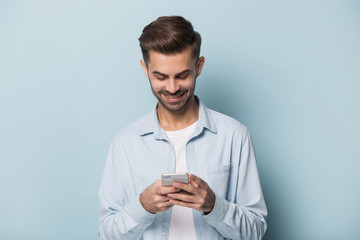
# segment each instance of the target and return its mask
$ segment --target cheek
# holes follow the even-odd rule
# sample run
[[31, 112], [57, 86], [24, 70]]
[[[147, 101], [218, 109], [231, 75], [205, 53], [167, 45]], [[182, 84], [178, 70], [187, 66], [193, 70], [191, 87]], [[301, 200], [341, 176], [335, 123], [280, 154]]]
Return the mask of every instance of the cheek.
[[151, 86], [154, 92], [155, 90], [156, 92], [164, 88], [164, 84], [160, 82], [156, 81], [150, 81]]
[[195, 87], [195, 80], [192, 80], [191, 78], [191, 80], [184, 82], [185, 83], [181, 86], [184, 88], [190, 89], [194, 89]]

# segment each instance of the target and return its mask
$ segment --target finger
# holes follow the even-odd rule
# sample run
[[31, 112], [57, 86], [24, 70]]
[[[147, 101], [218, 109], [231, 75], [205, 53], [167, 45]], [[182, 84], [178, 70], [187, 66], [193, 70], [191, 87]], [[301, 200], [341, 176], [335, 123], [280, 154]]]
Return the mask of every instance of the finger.
[[185, 202], [179, 200], [173, 199], [172, 199], [170, 200], [171, 204], [180, 206], [185, 207], [196, 209], [195, 207], [197, 206], [193, 203]]
[[204, 181], [199, 177], [193, 174], [190, 174], [189, 179], [193, 181], [200, 187], [205, 187], [206, 183], [205, 181]]
[[170, 202], [173, 199], [178, 200], [185, 201], [183, 202], [193, 203], [195, 202], [195, 198], [194, 195], [187, 193], [181, 193], [183, 194], [177, 193], [173, 193], [175, 194], [168, 194], [168, 197], [170, 197]]
[[180, 192], [179, 191], [181, 190], [172, 186], [158, 186], [157, 190], [156, 188], [156, 193], [162, 195], [166, 195], [170, 193]]
[[158, 204], [159, 208], [168, 208], [173, 206], [174, 204], [170, 202], [171, 199], [170, 198], [166, 201]]
[[183, 190], [190, 193], [194, 193], [194, 187], [192, 185], [176, 182], [174, 182], [173, 185], [173, 187]]
[[160, 212], [165, 211], [175, 205], [169, 201], [166, 202], [157, 204], [156, 207], [155, 212]]
[[162, 202], [165, 203], [170, 201], [171, 199], [171, 197], [170, 197], [166, 195], [162, 197], [161, 201], [158, 202]]
[[163, 203], [166, 202], [170, 200], [170, 197], [162, 195], [156, 195], [149, 201], [157, 204], [159, 203]]
[[199, 187], [199, 185], [194, 181], [190, 179], [189, 183], [193, 186], [195, 187]]

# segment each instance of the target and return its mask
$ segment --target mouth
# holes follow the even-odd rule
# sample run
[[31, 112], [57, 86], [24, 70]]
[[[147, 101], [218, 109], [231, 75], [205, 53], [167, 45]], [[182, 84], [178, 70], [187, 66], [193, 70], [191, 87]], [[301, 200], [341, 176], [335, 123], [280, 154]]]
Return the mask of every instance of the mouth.
[[187, 92], [182, 92], [181, 94], [171, 95], [163, 94], [166, 100], [171, 103], [175, 103], [180, 101], [185, 94]]

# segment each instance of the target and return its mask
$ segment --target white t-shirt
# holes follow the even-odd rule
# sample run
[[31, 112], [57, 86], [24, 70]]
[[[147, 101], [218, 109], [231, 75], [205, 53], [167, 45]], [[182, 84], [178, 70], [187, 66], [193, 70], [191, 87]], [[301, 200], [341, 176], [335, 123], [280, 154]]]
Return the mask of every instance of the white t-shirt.
[[[170, 225], [169, 234], [169, 240], [181, 240], [185, 239], [190, 240], [196, 240], [196, 236], [194, 222], [193, 217], [192, 210], [193, 209], [179, 206], [173, 206], [172, 209]], [[186, 145], [195, 129], [197, 122], [183, 129], [176, 131], [166, 131], [166, 133], [172, 145], [173, 145], [176, 157], [175, 168], [175, 172], [187, 172], [186, 155], [185, 153]]]

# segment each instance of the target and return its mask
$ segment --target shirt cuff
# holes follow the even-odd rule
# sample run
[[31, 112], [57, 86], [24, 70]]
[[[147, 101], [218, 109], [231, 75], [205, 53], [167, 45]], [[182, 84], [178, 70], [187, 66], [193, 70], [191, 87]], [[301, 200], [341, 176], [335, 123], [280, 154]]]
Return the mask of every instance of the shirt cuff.
[[135, 199], [128, 204], [127, 207], [129, 211], [129, 213], [133, 216], [136, 221], [140, 223], [149, 220], [153, 220], [154, 217], [155, 219], [155, 214], [149, 212], [145, 210], [141, 204], [138, 195], [137, 199]]
[[208, 214], [203, 216], [208, 220], [211, 221], [221, 221], [224, 219], [229, 207], [229, 202], [228, 202], [223, 198], [220, 196], [216, 194], [215, 195], [215, 204], [213, 210]]

